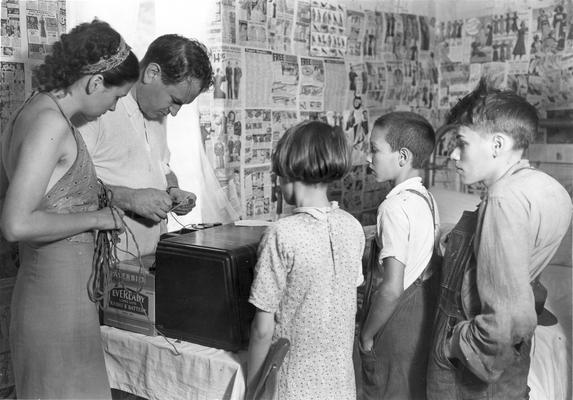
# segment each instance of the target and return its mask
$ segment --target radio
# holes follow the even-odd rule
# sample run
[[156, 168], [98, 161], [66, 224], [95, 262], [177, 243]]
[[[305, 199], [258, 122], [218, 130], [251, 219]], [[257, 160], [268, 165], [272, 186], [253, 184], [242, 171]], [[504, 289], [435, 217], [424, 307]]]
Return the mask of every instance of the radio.
[[247, 347], [251, 322], [254, 315], [254, 308], [248, 301], [258, 245], [265, 230], [265, 226], [237, 226], [229, 224], [161, 239], [156, 250], [156, 271], [155, 276], [156, 298], [156, 328], [167, 336], [211, 347], [232, 351], [237, 351]]

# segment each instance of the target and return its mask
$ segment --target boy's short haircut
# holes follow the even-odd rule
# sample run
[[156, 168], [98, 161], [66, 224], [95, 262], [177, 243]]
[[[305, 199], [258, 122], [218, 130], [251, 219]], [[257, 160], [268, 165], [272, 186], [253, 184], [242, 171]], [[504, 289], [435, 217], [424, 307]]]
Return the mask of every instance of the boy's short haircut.
[[375, 122], [373, 128], [384, 129], [387, 131], [386, 140], [390, 146], [392, 151], [397, 151], [401, 148], [407, 148], [413, 154], [412, 167], [418, 169], [423, 168], [433, 152], [435, 144], [435, 133], [433, 127], [425, 118], [418, 114], [411, 112], [404, 112], [391, 112], [380, 117]]
[[460, 99], [456, 105], [451, 109], [446, 118], [446, 123], [450, 124], [466, 126], [475, 130], [490, 134], [498, 132], [504, 133], [512, 137], [515, 143], [514, 149], [527, 149], [529, 145], [535, 138], [539, 123], [537, 111], [534, 106], [527, 102], [524, 98], [509, 90], [501, 90], [489, 87], [485, 78], [481, 78], [476, 88], [467, 95]]
[[280, 138], [272, 155], [272, 171], [276, 174], [293, 182], [298, 181], [311, 184], [316, 183], [329, 183], [343, 178], [349, 172], [351, 165], [350, 149], [344, 132], [338, 127], [334, 127], [319, 121], [304, 121], [286, 130], [284, 135]]

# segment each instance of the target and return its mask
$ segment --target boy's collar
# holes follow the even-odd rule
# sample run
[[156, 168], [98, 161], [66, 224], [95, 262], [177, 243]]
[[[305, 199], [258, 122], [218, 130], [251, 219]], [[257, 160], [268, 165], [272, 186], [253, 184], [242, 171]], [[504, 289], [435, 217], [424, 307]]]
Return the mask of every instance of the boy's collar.
[[519, 161], [514, 164], [498, 179], [492, 184], [488, 187], [488, 191], [490, 191], [506, 178], [512, 175], [520, 169], [531, 168], [529, 161], [526, 159], [520, 159]]
[[396, 195], [401, 192], [407, 189], [414, 188], [414, 189], [418, 189], [421, 187], [423, 187], [422, 182], [422, 178], [420, 177], [413, 177], [408, 179], [407, 179], [397, 185], [387, 194], [386, 198], [389, 198]]

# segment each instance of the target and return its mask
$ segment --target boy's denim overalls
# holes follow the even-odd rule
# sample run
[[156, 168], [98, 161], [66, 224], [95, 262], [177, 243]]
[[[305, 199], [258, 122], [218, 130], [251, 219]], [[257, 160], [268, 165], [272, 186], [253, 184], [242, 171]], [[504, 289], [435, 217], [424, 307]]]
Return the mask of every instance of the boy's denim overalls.
[[449, 234], [442, 266], [442, 275], [439, 300], [434, 325], [434, 340], [428, 363], [427, 386], [428, 400], [442, 400], [485, 399], [490, 400], [527, 399], [529, 390], [527, 386], [527, 379], [530, 363], [530, 354], [531, 340], [525, 341], [515, 349], [517, 358], [514, 364], [508, 367], [497, 381], [493, 383], [484, 382], [478, 378], [458, 360], [451, 361], [444, 356], [444, 345], [451, 334], [454, 326], [461, 321], [470, 319], [479, 312], [479, 304], [472, 306], [471, 315], [466, 315], [462, 306], [462, 285], [466, 274], [476, 274], [476, 264], [473, 252], [473, 246], [478, 218], [478, 211], [471, 212], [465, 211], [460, 220]]
[[[360, 350], [362, 362], [362, 400], [424, 400], [426, 396], [426, 384], [425, 379], [428, 357], [431, 347], [431, 332], [438, 291], [440, 261], [435, 252], [423, 273], [401, 295], [395, 310], [382, 329], [375, 335], [372, 350], [367, 352]], [[416, 190], [406, 189], [424, 199], [428, 205], [433, 216], [434, 228], [437, 229], [434, 202]], [[364, 308], [367, 316], [370, 305], [370, 296], [373, 288], [369, 287], [366, 292]], [[375, 240], [371, 251], [375, 254], [371, 265], [376, 265], [380, 249]]]

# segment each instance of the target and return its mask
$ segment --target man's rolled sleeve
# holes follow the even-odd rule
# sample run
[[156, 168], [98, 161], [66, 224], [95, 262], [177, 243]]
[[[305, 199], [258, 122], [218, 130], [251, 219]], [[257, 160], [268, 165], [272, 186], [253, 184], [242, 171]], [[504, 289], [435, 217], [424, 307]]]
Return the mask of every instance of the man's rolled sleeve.
[[514, 362], [518, 354], [519, 345], [525, 340], [530, 339], [536, 326], [536, 319], [534, 299], [530, 284], [529, 263], [532, 240], [529, 224], [530, 218], [526, 202], [509, 196], [490, 196], [486, 203], [477, 251], [477, 274], [476, 279], [481, 307], [481, 312], [472, 319], [456, 324], [448, 345], [451, 358], [457, 358], [482, 380], [488, 382], [495, 382], [509, 365]]

